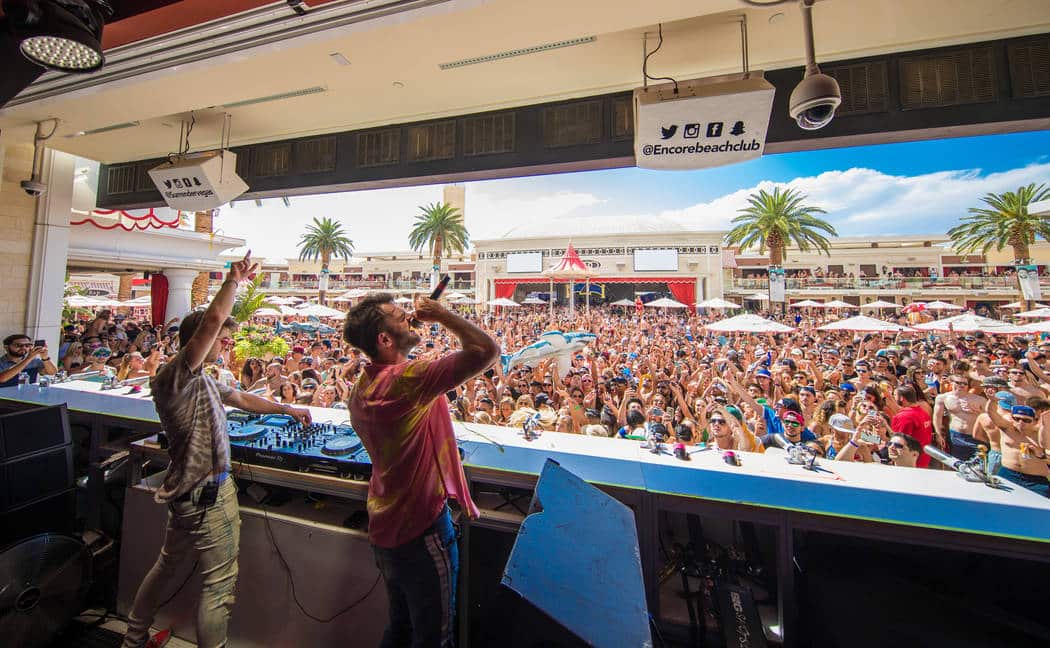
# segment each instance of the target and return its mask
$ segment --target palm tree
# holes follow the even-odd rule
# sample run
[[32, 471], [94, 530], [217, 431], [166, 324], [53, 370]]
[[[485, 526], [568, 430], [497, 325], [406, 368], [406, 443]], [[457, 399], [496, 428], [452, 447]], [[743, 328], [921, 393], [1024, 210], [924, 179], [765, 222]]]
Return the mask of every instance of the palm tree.
[[321, 304], [325, 303], [329, 265], [333, 255], [341, 257], [348, 260], [352, 257], [355, 243], [346, 236], [341, 224], [327, 217], [319, 219], [315, 217], [301, 238], [299, 244], [300, 251], [299, 260], [317, 261], [319, 257], [322, 265], [318, 297]]
[[782, 267], [787, 245], [792, 241], [803, 253], [813, 247], [830, 256], [830, 243], [824, 235], [838, 236], [835, 227], [814, 215], [827, 213], [823, 209], [805, 204], [806, 195], [791, 188], [782, 191], [777, 186], [771, 194], [763, 190], [748, 197], [749, 206], [740, 210], [741, 214], [732, 220], [733, 227], [725, 237], [726, 245], [736, 245], [743, 249], [757, 245], [761, 253], [770, 250], [770, 267]]
[[1016, 192], [1007, 192], [1002, 194], [988, 193], [981, 200], [987, 207], [969, 209], [969, 216], [964, 217], [959, 224], [948, 231], [948, 235], [959, 252], [966, 254], [980, 250], [983, 255], [993, 247], [1000, 251], [1008, 245], [1013, 249], [1015, 265], [1030, 262], [1029, 247], [1039, 237], [1050, 241], [1050, 219], [1030, 214], [1028, 208], [1029, 203], [1050, 199], [1050, 188], [1032, 183], [1018, 188]]
[[245, 292], [242, 296], [235, 301], [231, 315], [238, 323], [244, 323], [251, 319], [255, 312], [260, 309], [263, 305], [267, 295], [259, 290], [259, 288], [263, 280], [263, 275], [259, 274], [256, 278], [249, 283]]
[[409, 235], [409, 244], [414, 251], [421, 251], [426, 247], [432, 256], [433, 263], [432, 267], [431, 288], [437, 287], [441, 258], [443, 252], [447, 257], [453, 253], [464, 253], [469, 243], [469, 235], [464, 225], [462, 212], [447, 203], [435, 203], [420, 207], [422, 214], [416, 216], [416, 221]]

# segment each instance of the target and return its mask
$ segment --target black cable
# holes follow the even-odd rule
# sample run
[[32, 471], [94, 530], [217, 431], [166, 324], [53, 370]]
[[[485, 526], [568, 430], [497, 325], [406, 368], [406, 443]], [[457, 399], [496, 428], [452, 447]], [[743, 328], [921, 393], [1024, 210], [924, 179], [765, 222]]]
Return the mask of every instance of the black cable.
[[643, 75], [647, 80], [658, 81], [662, 80], [671, 81], [674, 85], [674, 94], [678, 94], [679, 89], [677, 80], [669, 76], [655, 77], [648, 74], [648, 62], [650, 57], [651, 57], [661, 49], [663, 43], [662, 28], [662, 23], [658, 23], [658, 37], [659, 39], [657, 47], [652, 51], [647, 53], [643, 60]]
[[784, 4], [795, 3], [797, 0], [768, 0], [764, 1], [758, 0], [740, 0], [744, 3], [751, 6], [763, 8], [776, 6]]
[[184, 146], [182, 153], [183, 155], [189, 152], [190, 148], [190, 135], [195, 125], [195, 114], [191, 110], [191, 119], [186, 131], [185, 135]]
[[[279, 547], [274, 536], [266, 507], [261, 502], [257, 504], [262, 511], [269, 540], [277, 555], [280, 563], [286, 574], [291, 591], [293, 600], [296, 605], [303, 614], [314, 621], [327, 624], [354, 608], [368, 598], [378, 585], [382, 577], [381, 571], [371, 586], [363, 595], [327, 619], [320, 618], [309, 612], [298, 599], [293, 575], [291, 569]], [[246, 468], [250, 482], [255, 482], [250, 464], [241, 461], [240, 465]]]

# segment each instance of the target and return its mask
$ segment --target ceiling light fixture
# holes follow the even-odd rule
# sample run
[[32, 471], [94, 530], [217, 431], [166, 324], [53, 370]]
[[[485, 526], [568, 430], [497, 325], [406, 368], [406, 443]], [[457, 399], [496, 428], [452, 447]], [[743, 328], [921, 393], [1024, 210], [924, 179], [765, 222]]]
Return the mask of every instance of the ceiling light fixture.
[[35, 64], [55, 71], [71, 73], [88, 73], [100, 70], [105, 62], [101, 42], [104, 20], [114, 14], [108, 0], [3, 0], [4, 12], [9, 18], [23, 56]]

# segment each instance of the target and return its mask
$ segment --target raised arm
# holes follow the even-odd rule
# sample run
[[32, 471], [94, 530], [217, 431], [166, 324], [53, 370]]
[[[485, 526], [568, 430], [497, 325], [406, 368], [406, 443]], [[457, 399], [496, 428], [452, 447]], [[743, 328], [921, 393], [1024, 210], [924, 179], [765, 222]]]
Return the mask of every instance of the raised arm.
[[183, 350], [185, 361], [190, 369], [195, 371], [200, 367], [214, 344], [232, 310], [237, 285], [258, 269], [258, 265], [252, 262], [250, 249], [243, 259], [232, 264], [226, 279], [206, 311], [202, 321]]

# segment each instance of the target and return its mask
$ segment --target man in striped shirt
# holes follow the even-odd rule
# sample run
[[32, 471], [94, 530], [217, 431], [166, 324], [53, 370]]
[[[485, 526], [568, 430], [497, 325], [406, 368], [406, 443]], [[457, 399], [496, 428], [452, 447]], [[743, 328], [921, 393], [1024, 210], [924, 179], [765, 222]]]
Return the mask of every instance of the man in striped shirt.
[[148, 633], [159, 604], [177, 586], [172, 582], [180, 563], [191, 553], [196, 554], [204, 580], [197, 613], [197, 645], [201, 648], [218, 648], [226, 645], [228, 624], [237, 577], [240, 522], [236, 487], [231, 479], [225, 405], [257, 413], [284, 413], [307, 425], [312, 421], [309, 411], [269, 401], [246, 392], [236, 391], [212, 379], [203, 370], [204, 365], [215, 360], [236, 329], [237, 323], [230, 317], [237, 285], [255, 271], [248, 252], [244, 259], [232, 264], [227, 278], [206, 311], [193, 311], [182, 320], [179, 329], [180, 351], [158, 371], [150, 386], [160, 421], [169, 441], [170, 463], [167, 474], [154, 499], [168, 506], [169, 512], [164, 544], [156, 561], [139, 588], [130, 613], [123, 648], [162, 646], [161, 635], [150, 640]]

